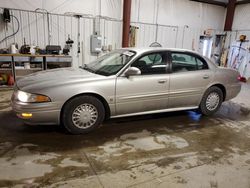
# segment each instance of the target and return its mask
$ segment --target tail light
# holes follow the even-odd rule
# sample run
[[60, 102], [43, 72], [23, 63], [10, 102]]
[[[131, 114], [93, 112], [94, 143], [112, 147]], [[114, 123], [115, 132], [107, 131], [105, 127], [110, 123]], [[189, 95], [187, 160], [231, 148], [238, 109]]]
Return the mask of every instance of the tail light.
[[247, 81], [248, 80], [244, 77], [239, 75], [238, 78], [239, 81], [242, 82], [246, 83]]

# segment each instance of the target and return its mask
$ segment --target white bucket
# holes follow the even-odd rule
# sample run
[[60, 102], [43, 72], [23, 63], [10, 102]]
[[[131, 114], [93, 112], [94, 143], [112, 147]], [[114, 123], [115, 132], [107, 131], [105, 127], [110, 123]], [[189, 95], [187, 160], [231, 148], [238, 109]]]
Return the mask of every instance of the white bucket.
[[11, 52], [11, 54], [16, 54], [17, 52], [16, 44], [11, 44], [10, 50]]
[[25, 70], [26, 69], [30, 69], [30, 63], [29, 62], [25, 62], [24, 65]]

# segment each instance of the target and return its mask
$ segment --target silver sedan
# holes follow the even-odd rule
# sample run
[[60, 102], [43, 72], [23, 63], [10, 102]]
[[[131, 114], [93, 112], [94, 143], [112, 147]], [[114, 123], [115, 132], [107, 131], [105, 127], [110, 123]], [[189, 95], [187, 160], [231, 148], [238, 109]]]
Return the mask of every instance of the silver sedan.
[[238, 79], [239, 73], [231, 69], [218, 67], [208, 59], [194, 52], [180, 49], [148, 48], [139, 49], [137, 48], [127, 48], [114, 51], [99, 58], [95, 61], [78, 68], [70, 68], [49, 70], [32, 74], [21, 79], [16, 82], [16, 86], [12, 98], [12, 107], [18, 117], [22, 119], [29, 124], [62, 124], [70, 133], [77, 134], [89, 132], [101, 125], [105, 119], [111, 118], [173, 111], [197, 109], [204, 115], [210, 115], [216, 112], [220, 107], [222, 102], [234, 98], [240, 91], [241, 85]]

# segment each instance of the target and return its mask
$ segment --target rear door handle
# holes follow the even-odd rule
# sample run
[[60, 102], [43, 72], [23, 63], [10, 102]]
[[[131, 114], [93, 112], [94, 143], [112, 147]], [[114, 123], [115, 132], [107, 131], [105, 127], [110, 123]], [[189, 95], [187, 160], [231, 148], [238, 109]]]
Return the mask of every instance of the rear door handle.
[[158, 83], [162, 84], [166, 82], [168, 80], [158, 80]]
[[208, 79], [209, 77], [209, 75], [205, 75], [204, 74], [203, 79]]

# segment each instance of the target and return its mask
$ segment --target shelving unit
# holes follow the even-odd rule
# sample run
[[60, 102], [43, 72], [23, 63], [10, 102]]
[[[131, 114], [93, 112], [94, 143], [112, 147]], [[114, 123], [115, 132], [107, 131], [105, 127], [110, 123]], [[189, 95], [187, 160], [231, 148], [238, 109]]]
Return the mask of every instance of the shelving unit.
[[[12, 63], [12, 56], [3, 56], [1, 57], [0, 58], [0, 75], [3, 74], [9, 75], [13, 76], [14, 75]], [[7, 88], [11, 86], [5, 85], [0, 85], [0, 88]], [[7, 77], [6, 78], [7, 80]]]
[[[0, 74], [4, 74], [13, 76], [14, 77], [14, 81], [16, 81], [16, 79], [38, 71], [55, 68], [71, 67], [72, 65], [72, 57], [70, 56], [58, 55], [39, 55], [19, 54], [0, 54]], [[5, 85], [0, 85], [0, 88], [8, 87], [12, 87], [11, 86]]]

